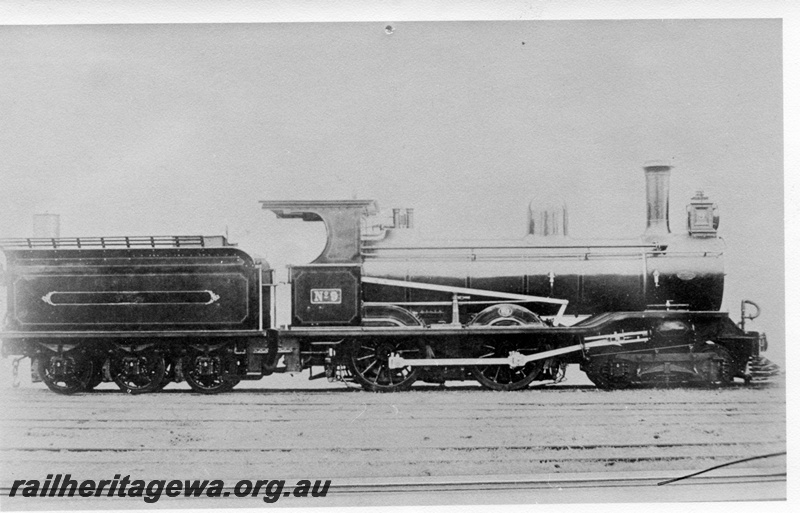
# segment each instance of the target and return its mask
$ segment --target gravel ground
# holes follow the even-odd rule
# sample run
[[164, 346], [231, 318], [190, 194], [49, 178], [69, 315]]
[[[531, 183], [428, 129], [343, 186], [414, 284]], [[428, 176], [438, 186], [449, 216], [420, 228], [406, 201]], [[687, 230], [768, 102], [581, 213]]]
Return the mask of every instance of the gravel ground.
[[178, 388], [153, 395], [125, 396], [106, 384], [101, 391], [64, 397], [36, 385], [2, 390], [2, 451], [3, 485], [13, 478], [59, 472], [101, 477], [110, 472], [153, 478], [161, 476], [232, 479], [260, 476], [347, 478], [374, 477], [518, 474], [676, 469], [690, 471], [741, 458], [786, 450], [784, 391], [782, 387], [705, 390], [640, 390], [605, 392], [581, 385], [510, 393], [491, 392], [469, 386], [452, 389], [422, 386], [405, 393], [379, 394], [343, 389], [242, 388], [225, 395], [201, 396]]

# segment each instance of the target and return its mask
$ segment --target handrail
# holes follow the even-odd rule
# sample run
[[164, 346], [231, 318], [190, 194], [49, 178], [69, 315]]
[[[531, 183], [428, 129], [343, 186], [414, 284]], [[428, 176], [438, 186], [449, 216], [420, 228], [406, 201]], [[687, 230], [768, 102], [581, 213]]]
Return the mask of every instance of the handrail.
[[591, 244], [539, 245], [526, 245], [522, 244], [514, 245], [484, 245], [438, 246], [378, 246], [362, 245], [362, 250], [367, 251], [404, 251], [427, 250], [494, 250], [521, 249], [526, 250], [549, 249], [583, 249], [587, 250], [598, 249], [648, 249], [654, 251], [666, 251], [666, 244], [599, 244], [595, 245]]
[[565, 248], [544, 248], [540, 247], [520, 248], [513, 248], [499, 247], [489, 251], [473, 251], [468, 249], [440, 248], [426, 248], [415, 253], [401, 253], [389, 254], [381, 253], [383, 249], [363, 252], [364, 260], [378, 259], [385, 261], [408, 261], [423, 260], [431, 262], [460, 260], [471, 261], [510, 261], [567, 260], [594, 260], [599, 259], [640, 257], [644, 255], [648, 257], [719, 257], [723, 256], [723, 251], [680, 251], [664, 252], [655, 250], [607, 251], [578, 251], [570, 252], [553, 250]]

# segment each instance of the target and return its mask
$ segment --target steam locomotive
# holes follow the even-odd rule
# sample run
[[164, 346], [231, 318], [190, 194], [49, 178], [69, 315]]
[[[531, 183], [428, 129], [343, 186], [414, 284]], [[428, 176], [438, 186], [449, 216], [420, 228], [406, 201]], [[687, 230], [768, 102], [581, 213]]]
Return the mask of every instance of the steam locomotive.
[[723, 244], [717, 235], [716, 206], [699, 192], [687, 207], [687, 234], [672, 234], [669, 229], [668, 200], [670, 165], [646, 163], [647, 227], [642, 236], [624, 241], [577, 240], [568, 237], [566, 209], [531, 210], [529, 235], [519, 240], [430, 241], [417, 236], [412, 210], [393, 209], [391, 222], [382, 223], [374, 201], [263, 201], [261, 206], [280, 217], [325, 223], [328, 243], [311, 264], [290, 266], [291, 324], [278, 327], [275, 271], [219, 236], [59, 238], [1, 240], [7, 263], [8, 309], [2, 339], [2, 355], [20, 358], [31, 357], [33, 379], [62, 394], [91, 390], [102, 382], [114, 381], [125, 393], [156, 392], [170, 382], [186, 381], [194, 391], [207, 394], [227, 391], [243, 380], [257, 380], [274, 373], [309, 371], [311, 378], [352, 381], [371, 391], [402, 391], [418, 380], [431, 383], [471, 379], [492, 390], [520, 390], [535, 382], [556, 382], [563, 378], [567, 364], [577, 364], [599, 388], [610, 389], [640, 386], [726, 385], [738, 378], [748, 382], [768, 379], [779, 369], [759, 354], [768, 347], [764, 334], [744, 330], [752, 302], [744, 301], [739, 326], [720, 310], [723, 292]]

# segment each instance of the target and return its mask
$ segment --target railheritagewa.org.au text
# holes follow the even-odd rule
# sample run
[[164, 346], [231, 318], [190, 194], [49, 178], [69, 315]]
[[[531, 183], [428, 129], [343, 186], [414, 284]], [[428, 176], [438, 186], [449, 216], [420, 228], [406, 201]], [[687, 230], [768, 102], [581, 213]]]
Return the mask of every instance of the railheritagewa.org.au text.
[[130, 475], [115, 474], [113, 479], [104, 480], [74, 479], [71, 474], [48, 474], [44, 480], [26, 479], [15, 480], [8, 493], [9, 497], [31, 498], [36, 497], [72, 497], [141, 498], [147, 503], [156, 503], [163, 496], [174, 498], [178, 497], [197, 498], [206, 497], [210, 498], [227, 497], [249, 498], [261, 497], [264, 502], [273, 503], [284, 497], [326, 497], [331, 483], [331, 480], [299, 480], [287, 485], [286, 480], [251, 480], [245, 479], [237, 481], [233, 486], [228, 485], [222, 480], [201, 480], [155, 479], [151, 480], [131, 479]]

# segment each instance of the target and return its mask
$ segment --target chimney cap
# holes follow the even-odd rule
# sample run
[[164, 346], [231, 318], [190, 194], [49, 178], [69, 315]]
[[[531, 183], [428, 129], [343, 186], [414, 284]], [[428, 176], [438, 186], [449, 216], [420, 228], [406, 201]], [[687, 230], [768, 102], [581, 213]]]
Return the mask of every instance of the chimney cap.
[[644, 170], [670, 170], [673, 166], [667, 162], [663, 160], [649, 160], [644, 163]]

